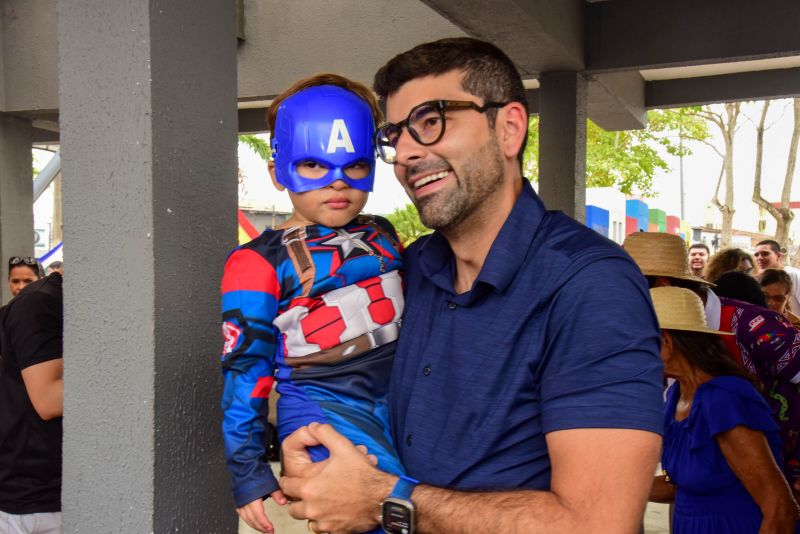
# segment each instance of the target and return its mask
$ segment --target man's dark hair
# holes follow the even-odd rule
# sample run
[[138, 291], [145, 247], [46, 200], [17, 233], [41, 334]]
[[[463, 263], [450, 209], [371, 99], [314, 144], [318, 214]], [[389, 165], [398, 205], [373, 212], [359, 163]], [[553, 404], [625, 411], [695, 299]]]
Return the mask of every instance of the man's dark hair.
[[702, 370], [713, 377], [722, 376], [737, 376], [750, 382], [761, 392], [763, 387], [756, 378], [740, 366], [731, 358], [730, 353], [719, 335], [700, 332], [672, 330], [666, 329], [672, 337], [675, 346], [691, 365]]
[[699, 243], [697, 243], [692, 244], [689, 248], [690, 252], [692, 249], [701, 248], [706, 250], [707, 254], [710, 254], [710, 250], [708, 246], [706, 244], [697, 242]]
[[781, 269], [766, 269], [761, 274], [759, 278], [760, 287], [765, 287], [776, 283], [781, 284], [786, 288], [786, 292], [790, 293], [793, 287], [791, 278], [787, 272]]
[[766, 308], [767, 304], [764, 295], [758, 282], [752, 277], [737, 271], [731, 271], [722, 275], [712, 282], [717, 286], [713, 290], [718, 296], [737, 300]]
[[777, 241], [768, 239], [758, 242], [756, 246], [768, 245], [776, 254], [782, 254], [782, 247]]
[[[443, 39], [419, 45], [412, 49], [394, 57], [376, 73], [373, 87], [382, 102], [406, 83], [417, 78], [440, 75], [456, 70], [464, 70], [464, 75], [460, 83], [464, 90], [486, 101], [491, 101], [504, 103], [520, 102], [528, 113], [527, 97], [520, 74], [509, 57], [493, 44], [468, 37]], [[489, 109], [486, 113], [490, 126], [493, 127], [496, 116], [496, 109]], [[527, 134], [517, 156], [521, 165], [527, 138]]]

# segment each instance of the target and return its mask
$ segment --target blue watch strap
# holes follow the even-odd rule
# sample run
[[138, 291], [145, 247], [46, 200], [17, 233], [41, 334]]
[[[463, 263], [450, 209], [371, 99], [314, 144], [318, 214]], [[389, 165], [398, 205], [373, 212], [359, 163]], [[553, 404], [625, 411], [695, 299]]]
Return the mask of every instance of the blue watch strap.
[[417, 480], [407, 476], [401, 475], [393, 489], [390, 497], [410, 500], [410, 496], [414, 489], [420, 482]]

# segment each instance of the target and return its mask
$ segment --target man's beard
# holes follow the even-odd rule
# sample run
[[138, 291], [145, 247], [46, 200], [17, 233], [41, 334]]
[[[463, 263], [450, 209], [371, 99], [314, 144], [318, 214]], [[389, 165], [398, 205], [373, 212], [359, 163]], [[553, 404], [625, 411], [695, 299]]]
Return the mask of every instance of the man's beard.
[[[435, 230], [446, 230], [455, 228], [480, 208], [486, 199], [499, 189], [504, 177], [504, 167], [499, 145], [495, 137], [491, 135], [489, 140], [483, 145], [466, 161], [458, 173], [453, 169], [456, 187], [451, 191], [440, 190], [435, 194], [415, 200], [422, 224]], [[493, 209], [492, 206], [482, 206], [486, 209]]]

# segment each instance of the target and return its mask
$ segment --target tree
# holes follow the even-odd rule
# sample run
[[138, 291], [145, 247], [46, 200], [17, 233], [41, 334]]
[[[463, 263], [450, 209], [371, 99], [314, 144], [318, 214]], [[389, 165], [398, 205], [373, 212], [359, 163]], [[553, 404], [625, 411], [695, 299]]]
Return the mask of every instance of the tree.
[[[721, 247], [730, 246], [732, 233], [734, 209], [734, 169], [733, 164], [734, 138], [738, 125], [738, 121], [741, 109], [741, 101], [723, 104], [723, 109], [718, 112], [716, 108], [708, 106], [696, 111], [696, 115], [716, 125], [720, 131], [725, 149], [721, 151], [711, 143], [706, 142], [722, 159], [722, 164], [714, 196], [711, 201], [722, 213]], [[719, 191], [723, 176], [725, 180], [725, 203], [720, 203], [719, 198]]]
[[421, 221], [417, 210], [413, 204], [408, 204], [403, 208], [396, 208], [387, 218], [392, 224], [396, 230], [404, 246], [408, 246], [420, 236], [428, 234], [432, 232], [432, 230], [423, 225]]
[[271, 158], [271, 149], [269, 144], [266, 140], [254, 135], [239, 135], [238, 138], [239, 142], [247, 146], [252, 150], [262, 159], [267, 163]]
[[[662, 157], [659, 148], [673, 156], [685, 156], [691, 154], [690, 146], [683, 143], [688, 140], [706, 140], [709, 136], [707, 123], [692, 113], [696, 108], [683, 108], [674, 110], [656, 110], [648, 112], [649, 125], [647, 129], [613, 132], [605, 131], [589, 119], [587, 126], [587, 159], [586, 163], [587, 187], [616, 187], [623, 193], [630, 194], [636, 189], [645, 196], [655, 196], [652, 183], [656, 172], [669, 170], [669, 165]], [[523, 170], [528, 179], [538, 180], [538, 161], [539, 143], [538, 116], [532, 116], [529, 120], [528, 142], [525, 152]]]
[[788, 244], [789, 232], [794, 215], [790, 207], [791, 190], [795, 171], [798, 146], [800, 139], [800, 98], [793, 98], [793, 130], [791, 138], [779, 209], [762, 196], [761, 187], [763, 147], [766, 117], [770, 106], [770, 100], [764, 101], [759, 121], [756, 130], [757, 134], [756, 143], [756, 153], [754, 177], [753, 200], [757, 205], [768, 212], [776, 221], [775, 240], [784, 245]]
[[[238, 138], [239, 143], [248, 147], [266, 163], [270, 162], [271, 156], [271, 147], [267, 141], [255, 135], [239, 135]], [[240, 166], [237, 171], [237, 177], [239, 186], [242, 193], [246, 194], [247, 191], [245, 187], [245, 175]]]

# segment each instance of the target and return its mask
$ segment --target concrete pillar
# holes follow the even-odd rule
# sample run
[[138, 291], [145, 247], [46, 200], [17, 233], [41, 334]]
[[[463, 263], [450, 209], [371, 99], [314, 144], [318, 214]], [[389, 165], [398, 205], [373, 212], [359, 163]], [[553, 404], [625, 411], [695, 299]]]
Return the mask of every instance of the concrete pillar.
[[568, 215], [582, 222], [585, 221], [586, 139], [587, 80], [583, 75], [575, 72], [546, 72], [541, 74], [539, 98], [540, 132], [539, 159], [539, 194], [549, 209], [562, 210]]
[[63, 504], [65, 532], [235, 532], [236, 519], [223, 458], [219, 410], [220, 379], [219, 284], [225, 256], [237, 241], [235, 3], [212, 0], [127, 0], [119, 3], [94, 0], [58, 0], [58, 29], [65, 255], [65, 387]]
[[32, 136], [31, 121], [13, 117], [0, 117], [0, 259], [2, 280], [0, 280], [0, 305], [5, 304], [11, 297], [7, 282], [8, 278], [8, 257], [16, 255], [32, 256], [34, 248], [33, 237], [33, 217], [32, 154], [31, 150]]

